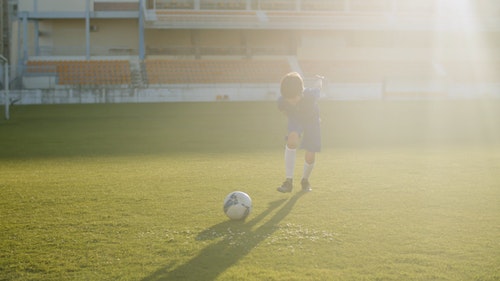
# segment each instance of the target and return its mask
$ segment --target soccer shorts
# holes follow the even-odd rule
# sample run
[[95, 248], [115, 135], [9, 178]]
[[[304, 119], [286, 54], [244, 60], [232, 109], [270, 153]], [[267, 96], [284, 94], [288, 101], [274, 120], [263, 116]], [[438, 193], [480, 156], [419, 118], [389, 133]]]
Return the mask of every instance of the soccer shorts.
[[301, 148], [311, 152], [321, 152], [321, 134], [320, 123], [319, 121], [315, 122], [310, 122], [306, 124], [302, 124], [295, 119], [289, 118], [288, 121], [288, 133], [292, 132], [296, 132], [302, 137], [300, 149]]

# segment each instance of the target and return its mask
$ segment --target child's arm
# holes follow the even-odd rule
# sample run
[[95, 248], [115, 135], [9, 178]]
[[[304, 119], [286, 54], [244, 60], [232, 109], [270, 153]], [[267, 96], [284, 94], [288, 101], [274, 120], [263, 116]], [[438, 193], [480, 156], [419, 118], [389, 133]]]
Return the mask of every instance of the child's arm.
[[318, 79], [316, 80], [315, 84], [315, 88], [319, 88], [321, 90], [323, 86], [323, 81], [325, 78], [326, 77], [319, 75], [314, 76]]
[[321, 88], [315, 87], [311, 87], [313, 88], [306, 88], [304, 91], [304, 95], [317, 100], [321, 97]]
[[322, 91], [324, 77], [319, 75], [316, 75], [316, 79], [317, 78], [313, 86], [304, 89], [304, 94], [308, 96], [310, 96], [317, 100], [320, 99], [321, 95], [321, 89]]
[[280, 96], [277, 101], [277, 106], [279, 111], [281, 111], [281, 112], [286, 114], [287, 108], [287, 104], [286, 100], [282, 97]]

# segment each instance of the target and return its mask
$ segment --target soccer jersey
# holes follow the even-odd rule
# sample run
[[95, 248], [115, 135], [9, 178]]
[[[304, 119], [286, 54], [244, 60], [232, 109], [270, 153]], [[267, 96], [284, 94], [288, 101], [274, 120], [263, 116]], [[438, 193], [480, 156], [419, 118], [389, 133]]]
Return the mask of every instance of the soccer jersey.
[[303, 93], [302, 97], [295, 106], [286, 101], [283, 97], [279, 97], [278, 102], [278, 108], [286, 114], [288, 118], [288, 132], [295, 131], [304, 136], [301, 145], [301, 147], [309, 151], [318, 152], [321, 150], [320, 116], [319, 111], [319, 107], [317, 102], [320, 96], [320, 89], [316, 88], [306, 88]]

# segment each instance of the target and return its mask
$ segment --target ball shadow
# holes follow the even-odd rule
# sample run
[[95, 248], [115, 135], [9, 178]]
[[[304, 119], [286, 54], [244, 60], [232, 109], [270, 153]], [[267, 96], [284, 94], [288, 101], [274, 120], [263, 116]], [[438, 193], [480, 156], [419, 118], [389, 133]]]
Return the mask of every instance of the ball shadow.
[[[226, 270], [235, 264], [249, 253], [254, 248], [271, 235], [278, 229], [278, 225], [290, 212], [297, 201], [304, 193], [300, 192], [288, 199], [282, 199], [271, 202], [266, 210], [248, 222], [240, 221], [226, 221], [213, 226], [201, 232], [196, 238], [199, 241], [207, 240], [222, 239], [219, 242], [212, 244], [201, 250], [199, 254], [187, 262], [175, 268], [164, 267], [141, 280], [146, 281], [173, 280], [214, 280]], [[254, 230], [251, 229], [277, 208], [279, 209], [269, 220]]]

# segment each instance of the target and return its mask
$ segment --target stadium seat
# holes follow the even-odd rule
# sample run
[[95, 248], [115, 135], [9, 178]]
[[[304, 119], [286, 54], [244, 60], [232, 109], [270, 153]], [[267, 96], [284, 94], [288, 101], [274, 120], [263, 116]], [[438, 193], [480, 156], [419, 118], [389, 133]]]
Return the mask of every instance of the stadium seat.
[[427, 77], [437, 75], [431, 63], [422, 62], [386, 61], [335, 61], [303, 60], [299, 62], [305, 76], [311, 77], [319, 73], [327, 77], [330, 82], [339, 83], [382, 83], [384, 79], [398, 77]]
[[26, 70], [29, 73], [38, 73], [39, 75], [56, 73], [59, 79], [58, 82], [59, 85], [75, 85], [79, 86], [86, 85], [115, 85], [130, 84], [131, 80], [131, 75], [129, 62], [125, 60], [97, 60], [93, 61], [69, 60], [59, 60], [55, 61], [45, 60], [41, 61], [27, 61]]
[[150, 59], [145, 61], [147, 75], [149, 84], [198, 84], [211, 83], [215, 84], [220, 83], [278, 83], [284, 73], [289, 72], [290, 68], [286, 60], [188, 60], [160, 60]]
[[500, 63], [492, 62], [484, 62], [462, 61], [457, 61], [453, 62], [448, 62], [444, 64], [450, 78], [454, 81], [464, 83], [475, 83], [479, 82], [484, 83], [500, 83]]

